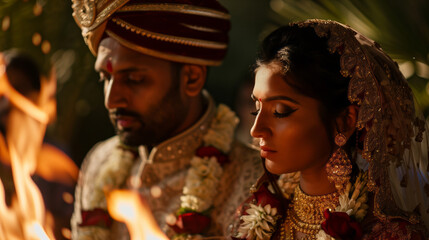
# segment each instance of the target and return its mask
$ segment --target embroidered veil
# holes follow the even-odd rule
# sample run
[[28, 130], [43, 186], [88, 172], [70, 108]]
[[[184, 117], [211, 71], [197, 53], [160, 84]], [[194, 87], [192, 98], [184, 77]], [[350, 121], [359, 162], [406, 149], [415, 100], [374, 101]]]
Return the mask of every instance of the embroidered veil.
[[350, 102], [359, 106], [357, 125], [359, 143], [363, 146], [358, 155], [358, 165], [363, 168], [368, 168], [368, 189], [374, 193], [374, 214], [382, 221], [397, 217], [405, 219], [413, 223], [420, 219], [413, 212], [419, 212], [427, 228], [429, 229], [429, 207], [428, 142], [426, 126], [423, 116], [417, 113], [412, 92], [398, 66], [381, 48], [378, 44], [345, 25], [333, 21], [323, 20], [308, 20], [304, 22], [294, 23], [301, 27], [313, 27], [318, 37], [327, 37], [329, 51], [340, 53], [341, 74], [346, 77], [350, 77], [348, 96]]

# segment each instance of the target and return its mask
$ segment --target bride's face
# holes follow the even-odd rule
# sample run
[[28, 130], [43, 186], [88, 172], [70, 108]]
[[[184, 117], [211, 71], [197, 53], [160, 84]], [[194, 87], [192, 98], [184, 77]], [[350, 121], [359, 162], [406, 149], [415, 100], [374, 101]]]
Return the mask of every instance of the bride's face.
[[261, 156], [266, 159], [265, 165], [270, 173], [279, 174], [297, 171], [318, 171], [323, 168], [329, 157], [331, 151], [331, 147], [326, 129], [319, 115], [319, 101], [301, 94], [287, 84], [279, 72], [279, 66], [271, 64], [259, 67], [256, 72], [255, 83], [252, 96], [254, 98], [256, 109], [255, 113], [256, 117], [251, 131], [251, 135], [260, 140], [261, 152]]

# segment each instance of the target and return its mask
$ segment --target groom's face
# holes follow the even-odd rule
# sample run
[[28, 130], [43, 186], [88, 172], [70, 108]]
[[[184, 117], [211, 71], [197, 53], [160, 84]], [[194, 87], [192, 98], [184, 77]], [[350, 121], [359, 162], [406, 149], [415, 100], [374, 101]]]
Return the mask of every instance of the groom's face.
[[147, 145], [155, 145], [171, 137], [175, 131], [183, 121], [187, 112], [188, 107], [184, 104], [181, 98], [180, 77], [180, 70], [175, 63], [143, 54], [130, 49], [123, 46], [113, 38], [107, 38], [102, 40], [99, 46], [95, 68], [100, 73], [100, 80], [104, 82], [105, 105], [109, 112], [110, 118], [122, 142], [130, 146]]

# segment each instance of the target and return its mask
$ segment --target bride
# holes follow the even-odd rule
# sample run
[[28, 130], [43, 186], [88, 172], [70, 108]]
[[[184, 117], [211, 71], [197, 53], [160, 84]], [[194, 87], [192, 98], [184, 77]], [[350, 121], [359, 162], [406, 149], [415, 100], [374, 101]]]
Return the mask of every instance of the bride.
[[427, 239], [429, 222], [428, 213], [428, 168], [427, 143], [424, 121], [416, 116], [412, 92], [397, 65], [376, 43], [344, 25], [333, 21], [309, 20], [278, 28], [264, 40], [255, 69], [255, 83], [252, 95], [256, 107], [254, 124], [250, 134], [259, 140], [260, 152], [267, 171], [252, 188], [250, 198], [241, 205], [233, 225], [231, 234], [232, 239]]

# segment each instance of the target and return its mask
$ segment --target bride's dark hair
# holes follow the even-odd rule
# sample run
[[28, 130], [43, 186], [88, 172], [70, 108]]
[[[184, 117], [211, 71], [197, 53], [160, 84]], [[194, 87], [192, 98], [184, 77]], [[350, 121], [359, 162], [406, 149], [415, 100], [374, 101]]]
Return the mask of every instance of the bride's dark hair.
[[287, 84], [302, 94], [315, 99], [320, 102], [319, 114], [326, 127], [328, 133], [331, 140], [333, 140], [332, 132], [333, 121], [350, 103], [347, 96], [348, 90], [349, 79], [342, 76], [340, 72], [340, 56], [336, 53], [329, 53], [326, 38], [319, 38], [312, 27], [301, 28], [295, 25], [281, 27], [276, 30], [266, 37], [263, 42], [256, 62], [255, 71], [261, 66], [273, 63], [279, 65], [282, 69], [283, 78]]
[[[280, 27], [265, 38], [262, 44], [254, 67], [256, 72], [260, 66], [272, 64], [276, 64], [281, 67], [281, 73], [285, 82], [300, 93], [304, 95], [315, 99], [319, 101], [319, 116], [325, 127], [333, 150], [335, 146], [333, 132], [335, 124], [335, 118], [341, 113], [351, 104], [348, 98], [348, 87], [350, 79], [341, 75], [340, 56], [338, 53], [333, 53], [329, 52], [327, 44], [327, 38], [319, 38], [312, 27], [301, 27], [294, 25]], [[344, 148], [352, 161], [353, 168], [352, 179], [356, 176], [358, 169], [354, 160], [356, 159], [356, 136], [357, 132], [352, 134]], [[274, 180], [270, 173], [266, 171], [272, 183]]]

